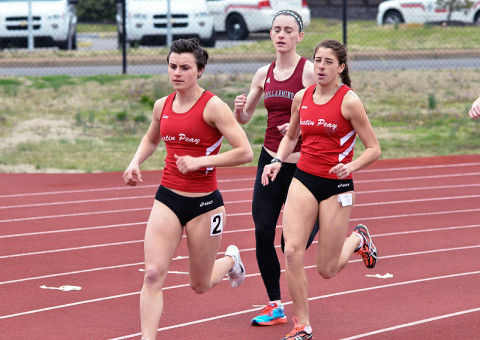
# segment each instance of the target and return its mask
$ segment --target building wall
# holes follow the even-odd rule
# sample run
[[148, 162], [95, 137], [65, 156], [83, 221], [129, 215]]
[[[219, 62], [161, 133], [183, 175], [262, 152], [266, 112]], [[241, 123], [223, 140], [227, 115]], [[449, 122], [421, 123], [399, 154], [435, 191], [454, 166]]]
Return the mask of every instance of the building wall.
[[[316, 18], [321, 18], [342, 19], [343, 4], [343, 0], [307, 0], [312, 16]], [[346, 0], [347, 6], [347, 19], [355, 19], [374, 20], [376, 17], [378, 4], [384, 0]]]

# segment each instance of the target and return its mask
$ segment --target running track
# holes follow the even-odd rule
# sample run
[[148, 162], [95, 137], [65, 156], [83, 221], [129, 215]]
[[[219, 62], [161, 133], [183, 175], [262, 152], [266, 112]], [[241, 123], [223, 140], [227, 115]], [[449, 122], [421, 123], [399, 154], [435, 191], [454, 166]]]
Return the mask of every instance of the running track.
[[[378, 161], [367, 169], [355, 174], [357, 198], [349, 229], [361, 222], [369, 226], [378, 248], [380, 257], [376, 268], [367, 270], [358, 256], [353, 256], [345, 270], [332, 280], [324, 280], [316, 272], [314, 265], [315, 245], [307, 252], [306, 265], [309, 282], [310, 310], [316, 339], [480, 339], [480, 155]], [[144, 184], [137, 187], [124, 187], [120, 173], [76, 174], [0, 174], [0, 339], [139, 339], [139, 320], [138, 303], [143, 274], [143, 235], [153, 196], [160, 179], [160, 172], [144, 172]], [[219, 169], [219, 185], [226, 203], [227, 219], [221, 250], [233, 243], [239, 246], [247, 271], [247, 279], [241, 287], [233, 290], [227, 280], [204, 295], [197, 295], [188, 288], [186, 242], [182, 241], [165, 285], [165, 310], [159, 328], [158, 339], [280, 339], [292, 329], [292, 307], [283, 274], [281, 282], [289, 323], [272, 327], [252, 327], [250, 321], [267, 299], [255, 260], [253, 224], [250, 211], [255, 168]], [[64, 285], [80, 286], [82, 290], [66, 292], [54, 289], [40, 289], [42, 285], [57, 287]], [[392, 279], [366, 276], [392, 274]]]

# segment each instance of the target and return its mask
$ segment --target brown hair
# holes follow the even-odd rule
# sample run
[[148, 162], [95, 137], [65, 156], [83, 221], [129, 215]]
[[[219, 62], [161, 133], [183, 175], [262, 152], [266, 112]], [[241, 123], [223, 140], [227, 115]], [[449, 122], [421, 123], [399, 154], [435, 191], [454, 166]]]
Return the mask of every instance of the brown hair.
[[347, 62], [348, 58], [347, 55], [347, 51], [345, 47], [340, 41], [327, 39], [320, 42], [315, 48], [314, 55], [314, 59], [318, 49], [322, 47], [325, 48], [332, 49], [335, 53], [340, 65], [343, 64], [346, 66], [340, 75], [342, 82], [351, 88], [351, 80], [349, 74], [349, 70]]
[[187, 39], [180, 39], [173, 41], [172, 46], [171, 44], [170, 50], [167, 56], [167, 63], [169, 63], [170, 54], [175, 53], [179, 54], [184, 53], [192, 53], [195, 57], [198, 70], [201, 71], [204, 69], [208, 61], [209, 56], [207, 51], [200, 44], [198, 39], [194, 38]]

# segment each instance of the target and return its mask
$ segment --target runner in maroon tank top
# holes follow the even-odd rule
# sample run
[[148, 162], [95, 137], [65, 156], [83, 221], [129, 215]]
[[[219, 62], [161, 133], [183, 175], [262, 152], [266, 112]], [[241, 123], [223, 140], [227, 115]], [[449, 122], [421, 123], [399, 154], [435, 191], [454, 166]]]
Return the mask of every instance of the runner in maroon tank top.
[[[275, 184], [267, 187], [261, 186], [261, 177], [264, 166], [275, 160], [277, 150], [281, 140], [288, 129], [291, 113], [291, 107], [295, 93], [304, 88], [314, 84], [313, 71], [313, 64], [305, 58], [301, 57], [296, 51], [296, 46], [304, 37], [302, 19], [297, 12], [289, 10], [277, 12], [274, 18], [270, 35], [276, 51], [276, 60], [269, 65], [261, 67], [254, 76], [248, 96], [244, 94], [236, 97], [235, 102], [235, 115], [238, 121], [243, 124], [249, 122], [263, 94], [264, 104], [268, 114], [264, 143], [259, 158], [252, 203], [252, 213], [255, 225], [256, 251], [257, 262], [269, 299], [269, 304], [263, 308], [260, 314], [252, 319], [252, 324], [263, 326], [279, 324], [287, 322], [281, 300], [280, 279], [281, 269], [274, 243], [278, 219], [296, 168], [296, 164], [300, 156], [301, 138], [297, 140], [295, 150], [284, 162], [279, 177]], [[317, 228], [312, 233], [307, 243], [308, 248], [315, 236]]]

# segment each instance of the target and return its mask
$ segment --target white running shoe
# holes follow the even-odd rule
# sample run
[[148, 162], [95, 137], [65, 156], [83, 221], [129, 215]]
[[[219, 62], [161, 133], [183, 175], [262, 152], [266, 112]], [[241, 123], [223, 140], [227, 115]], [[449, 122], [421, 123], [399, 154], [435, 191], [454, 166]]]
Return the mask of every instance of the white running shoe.
[[235, 245], [229, 245], [225, 253], [225, 256], [229, 256], [233, 258], [235, 263], [232, 269], [227, 273], [230, 283], [233, 288], [236, 288], [240, 286], [244, 280], [246, 275], [245, 268], [242, 262], [240, 257], [240, 253], [238, 249]]

